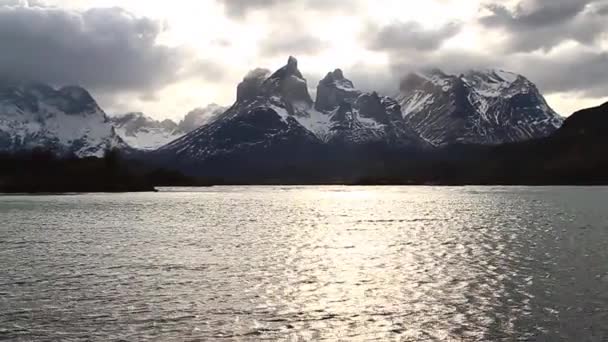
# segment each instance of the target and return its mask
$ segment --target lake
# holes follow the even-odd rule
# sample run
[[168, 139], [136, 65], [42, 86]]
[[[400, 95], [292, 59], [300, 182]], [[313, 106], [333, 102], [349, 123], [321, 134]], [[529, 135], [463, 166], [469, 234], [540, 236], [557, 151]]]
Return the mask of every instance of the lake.
[[96, 194], [54, 196], [0, 196], [0, 340], [23, 341], [209, 341], [220, 340], [255, 341], [262, 340], [321, 341], [608, 341], [608, 187], [331, 187], [259, 187], [167, 188], [158, 193]]

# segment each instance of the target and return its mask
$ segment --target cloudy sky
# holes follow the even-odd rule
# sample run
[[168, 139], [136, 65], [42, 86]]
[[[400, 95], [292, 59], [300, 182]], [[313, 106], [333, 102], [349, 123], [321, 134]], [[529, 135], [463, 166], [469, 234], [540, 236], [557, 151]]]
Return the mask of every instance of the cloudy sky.
[[568, 115], [574, 110], [608, 101], [608, 0], [282, 0], [182, 0], [162, 1], [128, 0], [0, 0], [0, 78], [43, 81], [56, 85], [79, 84], [88, 88], [109, 113], [143, 111], [156, 118], [180, 118], [189, 110], [214, 102], [228, 106], [234, 101], [237, 84], [249, 70], [259, 67], [274, 69], [283, 65], [290, 54], [296, 56], [312, 90], [324, 74], [338, 67], [362, 89], [377, 89], [392, 96], [398, 88], [398, 80], [407, 73], [421, 68], [438, 67], [449, 72], [458, 72], [472, 68], [499, 68], [523, 74], [536, 83], [554, 108], [563, 115]]

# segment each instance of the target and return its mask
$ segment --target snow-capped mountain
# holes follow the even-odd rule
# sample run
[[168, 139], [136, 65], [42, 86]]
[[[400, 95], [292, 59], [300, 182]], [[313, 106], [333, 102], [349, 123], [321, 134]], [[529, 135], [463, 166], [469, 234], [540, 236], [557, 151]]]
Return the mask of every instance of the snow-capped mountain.
[[146, 151], [154, 150], [173, 141], [194, 130], [214, 120], [227, 109], [216, 104], [212, 104], [202, 108], [197, 108], [191, 111], [178, 124], [168, 118], [162, 121], [156, 120], [142, 113], [128, 113], [111, 117], [111, 120], [115, 127], [118, 135], [133, 148]]
[[182, 135], [190, 132], [216, 119], [220, 115], [227, 110], [227, 108], [216, 104], [212, 104], [201, 108], [197, 108], [187, 113], [183, 120], [181, 120], [177, 126], [177, 131], [181, 133]]
[[317, 90], [317, 98], [315, 104], [316, 111], [320, 113], [314, 125], [307, 125], [319, 138], [326, 142], [351, 145], [375, 143], [385, 143], [393, 147], [414, 146], [422, 147], [427, 144], [406, 124], [402, 117], [399, 104], [391, 98], [380, 96], [376, 92], [364, 93], [356, 89], [351, 81], [345, 78], [342, 70], [336, 69], [320, 81]]
[[499, 70], [472, 71], [461, 75], [449, 75], [439, 70], [433, 70], [426, 72], [409, 74], [401, 83], [397, 98], [406, 122], [425, 139], [438, 146], [456, 143], [485, 144], [497, 144], [520, 141], [548, 136], [561, 126], [563, 119], [551, 109], [535, 85], [523, 76]]
[[264, 158], [285, 162], [310, 157], [311, 151], [339, 146], [353, 148], [364, 145], [382, 143], [390, 147], [404, 146], [419, 148], [428, 145], [408, 128], [400, 113], [400, 108], [397, 102], [374, 93], [369, 94], [357, 91], [351, 82], [345, 78], [340, 69], [330, 73], [319, 84], [316, 106], [308, 92], [307, 83], [298, 68], [298, 61], [291, 56], [286, 65], [272, 74], [266, 69], [256, 69], [249, 73], [237, 87], [237, 102], [212, 122], [161, 148], [158, 153], [178, 159], [179, 163], [200, 163], [210, 160], [226, 159], [244, 161], [255, 158], [257, 163]]
[[116, 148], [129, 148], [122, 139], [117, 135], [111, 122], [89, 93], [84, 88], [73, 86], [56, 89], [44, 84], [0, 85], [0, 151], [16, 152], [36, 148], [42, 148], [54, 151], [60, 154], [74, 154], [79, 157], [96, 156], [102, 156], [107, 149]]
[[178, 125], [171, 120], [167, 119], [162, 121], [158, 121], [146, 116], [142, 113], [129, 113], [110, 118], [116, 129], [116, 133], [127, 143], [133, 148], [141, 150], [154, 150], [184, 135], [178, 131]]
[[262, 150], [274, 150], [278, 156], [279, 150], [288, 145], [302, 145], [315, 144], [318, 140], [315, 135], [298, 123], [295, 116], [305, 116], [312, 107], [312, 101], [307, 91], [306, 82], [297, 68], [297, 61], [291, 57], [287, 65], [271, 75], [267, 70], [257, 69], [249, 73], [239, 85], [237, 89], [237, 100], [234, 105], [212, 122], [159, 149], [159, 153], [172, 156], [185, 163], [203, 161], [213, 157], [234, 154], [250, 154]]

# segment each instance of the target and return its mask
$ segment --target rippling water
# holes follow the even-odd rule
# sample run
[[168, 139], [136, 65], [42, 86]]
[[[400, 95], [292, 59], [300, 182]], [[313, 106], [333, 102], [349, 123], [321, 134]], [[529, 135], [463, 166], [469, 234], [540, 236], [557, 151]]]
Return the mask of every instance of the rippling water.
[[121, 340], [126, 341], [290, 340], [509, 341], [608, 341], [608, 188], [287, 187], [222, 187], [205, 189], [166, 189], [162, 193], [146, 194], [0, 197], [0, 340], [29, 341]]

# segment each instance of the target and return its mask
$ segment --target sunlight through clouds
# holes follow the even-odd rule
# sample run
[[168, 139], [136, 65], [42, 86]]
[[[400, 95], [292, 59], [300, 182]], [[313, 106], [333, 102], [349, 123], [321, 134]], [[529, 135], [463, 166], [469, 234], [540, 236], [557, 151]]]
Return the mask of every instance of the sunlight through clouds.
[[[202, 64], [211, 65], [210, 74], [222, 77], [194, 77], [173, 80], [153, 90], [154, 96], [144, 96], [148, 101], [142, 101], [139, 95], [104, 93], [94, 87], [92, 91], [102, 98], [109, 111], [122, 110], [131, 103], [134, 110], [141, 110], [156, 117], [181, 117], [194, 102], [203, 107], [208, 101], [228, 105], [234, 101], [236, 85], [249, 70], [259, 67], [274, 69], [281, 66], [289, 55], [297, 55], [312, 92], [319, 78], [335, 68], [341, 67], [348, 74], [362, 74], [363, 69], [377, 78], [363, 77], [364, 83], [378, 85], [381, 91], [397, 91], [397, 83], [404, 69], [400, 66], [423, 67], [433, 66], [450, 70], [466, 67], [503, 67], [524, 75], [539, 74], [528, 67], [526, 61], [532, 57], [558, 67], [552, 60], [560, 57], [559, 51], [564, 44], [575, 44], [575, 50], [582, 44], [595, 55], [587, 57], [596, 64], [586, 66], [590, 75], [608, 64], [599, 57], [607, 50], [607, 27], [593, 0], [577, 1], [587, 5], [582, 12], [572, 12], [573, 20], [593, 20], [599, 38], [596, 42], [585, 36], [568, 37], [568, 28], [547, 27], [541, 29], [556, 32], [552, 40], [555, 50], [551, 55], [532, 39], [521, 41], [527, 32], [512, 32], [510, 26], [488, 25], [489, 20], [496, 20], [497, 13], [523, 15], [512, 11], [520, 4], [533, 16], [545, 15], [544, 8], [552, 4], [546, 0], [431, 0], [427, 1], [393, 0], [366, 1], [362, 0], [287, 0], [283, 1], [197, 0], [152, 1], [130, 0], [60, 0], [32, 1], [3, 0], [0, 4], [21, 4], [53, 6], [60, 10], [83, 11], [93, 8], [120, 7], [139, 18], [148, 18], [163, 24], [164, 30], [156, 37], [156, 44], [173, 48], [188, 48]], [[583, 103], [594, 103], [597, 99], [588, 95], [608, 91], [608, 86], [583, 91], [573, 82], [572, 93], [560, 88], [557, 93], [551, 78], [540, 74], [539, 78], [532, 78], [547, 95], [559, 112], [566, 114]], [[379, 32], [391, 32], [390, 41], [380, 44], [371, 40], [380, 37], [369, 34], [370, 27]], [[553, 70], [549, 72], [571, 72], [575, 65], [564, 65], [565, 70]], [[509, 51], [523, 43], [527, 51]], [[125, 101], [131, 95], [133, 101]]]

